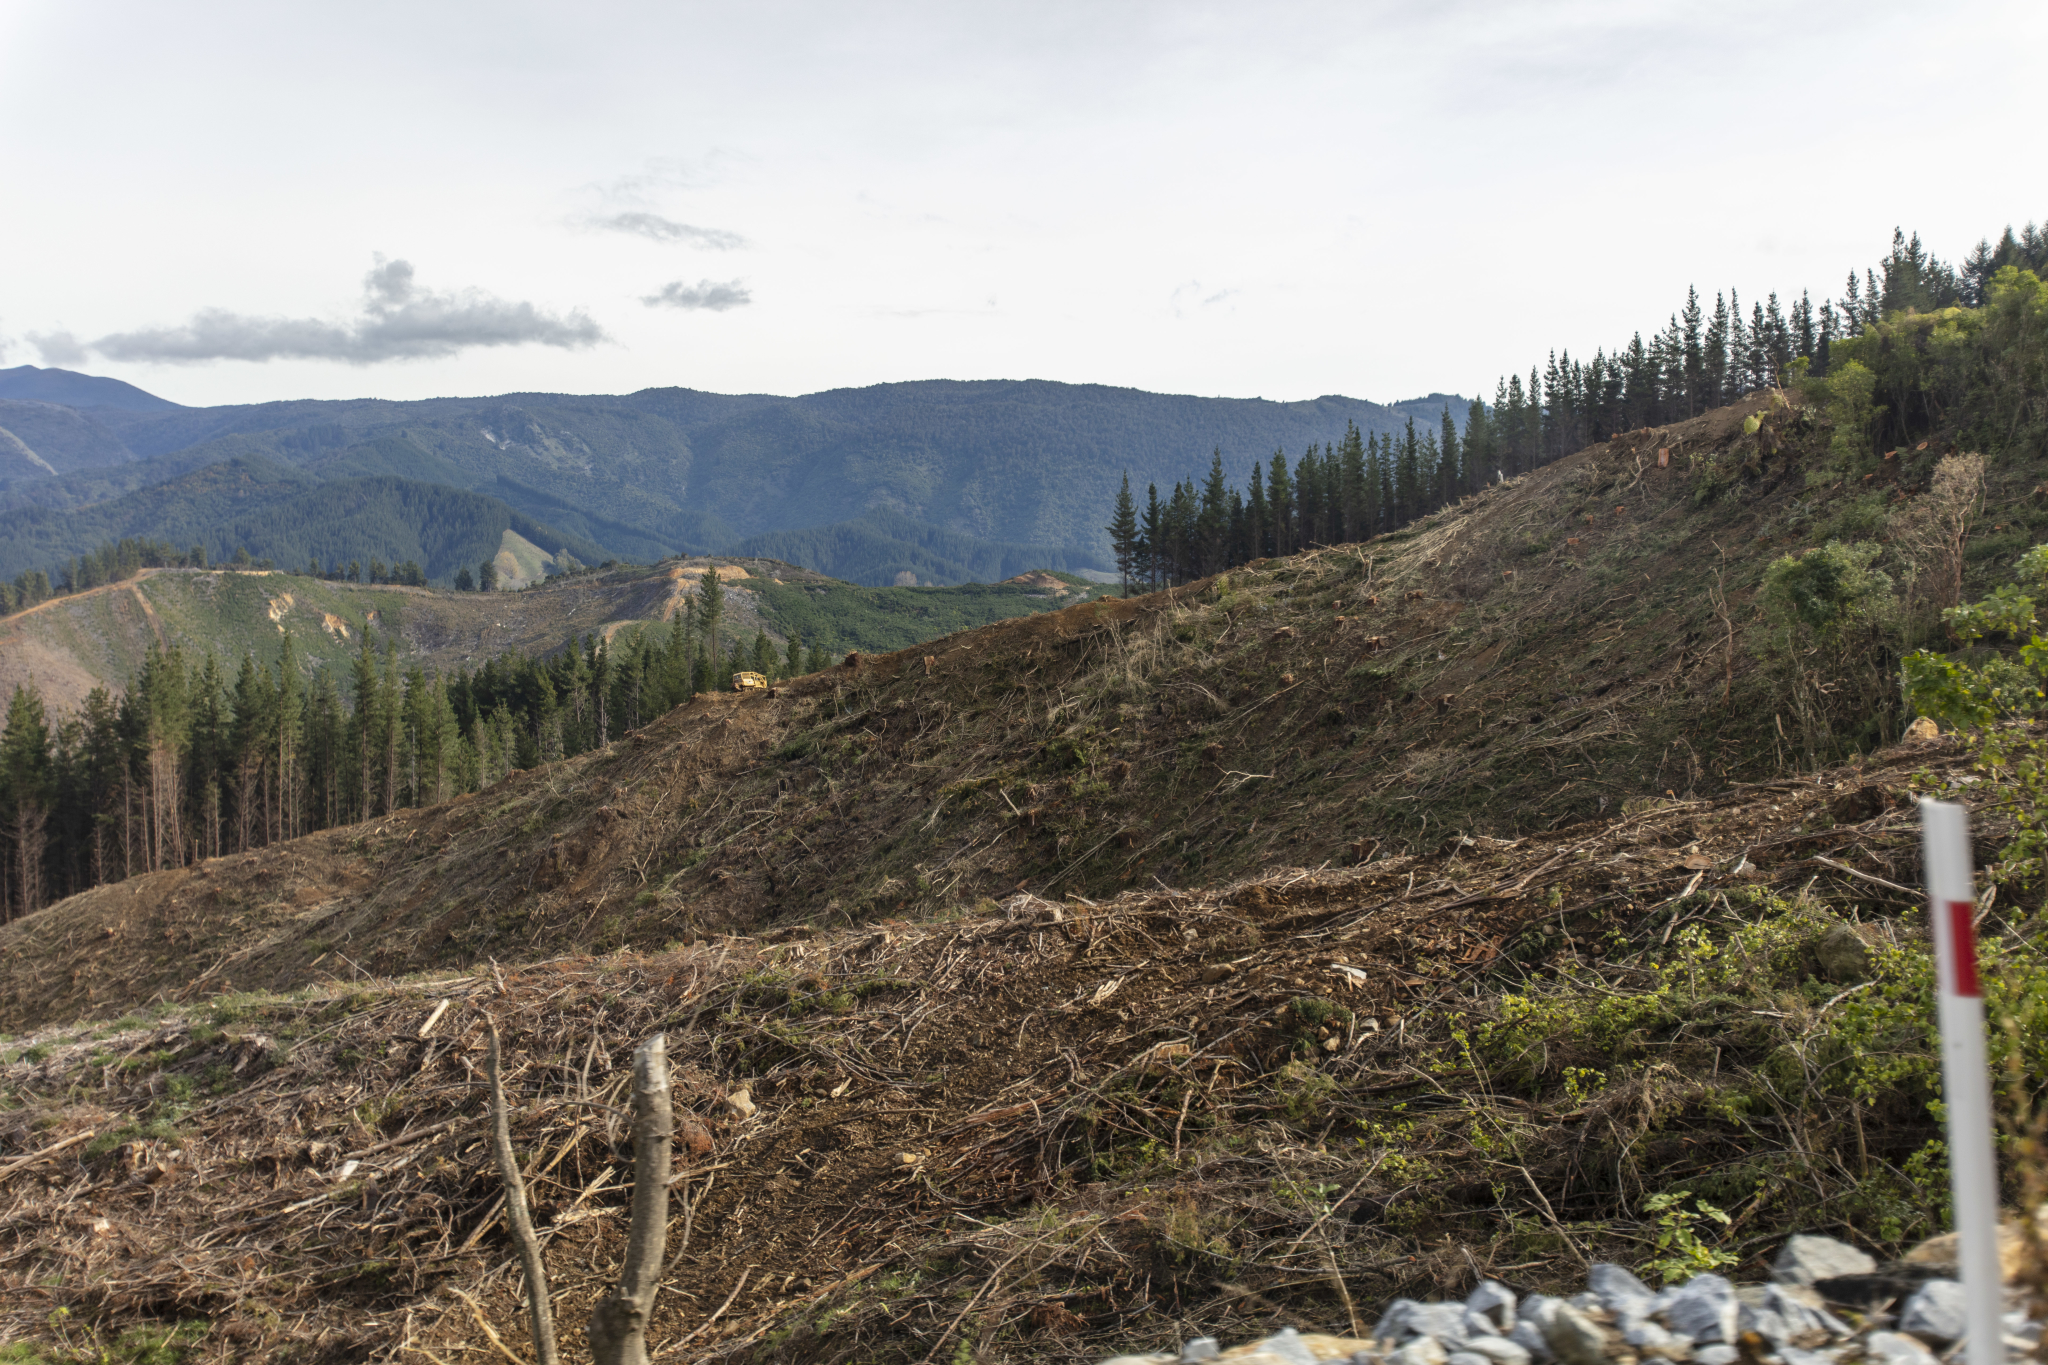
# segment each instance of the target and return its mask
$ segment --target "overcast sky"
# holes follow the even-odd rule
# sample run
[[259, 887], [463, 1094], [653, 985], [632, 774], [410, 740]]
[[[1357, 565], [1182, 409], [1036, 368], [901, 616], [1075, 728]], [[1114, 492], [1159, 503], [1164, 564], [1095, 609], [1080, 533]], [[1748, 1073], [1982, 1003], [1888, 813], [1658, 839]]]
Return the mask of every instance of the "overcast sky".
[[1686, 289], [1834, 293], [1905, 225], [1950, 260], [2004, 225], [2048, 214], [2036, 138], [2048, 4], [2025, 3], [1159, 3], [485, 4], [95, 3], [91, 0], [0, 0], [0, 365], [57, 364], [123, 378], [183, 403], [685, 387], [780, 393], [922, 378], [1036, 377], [1225, 396], [1393, 398], [1481, 390], [1559, 346], [1586, 354], [1662, 323]]

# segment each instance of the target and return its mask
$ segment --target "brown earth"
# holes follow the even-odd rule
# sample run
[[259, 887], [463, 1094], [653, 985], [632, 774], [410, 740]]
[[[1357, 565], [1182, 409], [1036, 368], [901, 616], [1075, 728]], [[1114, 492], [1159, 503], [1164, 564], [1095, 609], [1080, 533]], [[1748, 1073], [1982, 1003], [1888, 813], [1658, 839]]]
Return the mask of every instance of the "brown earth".
[[[1793, 454], [1764, 458], [1749, 492], [1698, 505], [1700, 470], [1656, 469], [1654, 447], [1717, 447], [1729, 459], [1764, 437], [1789, 451], [1803, 419], [1756, 403], [1787, 431], [1742, 437], [1739, 408], [1593, 449], [1373, 544], [1321, 550], [1129, 601], [1105, 600], [995, 625], [794, 681], [773, 697], [703, 696], [604, 751], [508, 778], [487, 792], [243, 856], [97, 888], [0, 931], [0, 1024], [17, 1027], [219, 986], [286, 989], [344, 961], [375, 975], [615, 946], [651, 949], [693, 935], [799, 922], [839, 926], [1030, 890], [1102, 897], [1134, 885], [1211, 883], [1277, 865], [1347, 865], [1371, 847], [1425, 847], [1456, 831], [1508, 836], [1593, 816], [1662, 792], [1694, 796], [1769, 770], [1783, 754], [1773, 728], [1756, 724], [1771, 682], [1730, 633], [1764, 567], [1785, 543], [1760, 534], [1800, 488]], [[1725, 608], [1699, 589], [1702, 541], [1728, 547]]]
[[[518, 1144], [537, 1191], [572, 1360], [584, 1310], [617, 1269], [625, 1195], [616, 1108], [631, 1047], [663, 1029], [701, 1142], [683, 1163], [654, 1343], [678, 1359], [965, 1360], [999, 1338], [1044, 1359], [1094, 1359], [1114, 1344], [1345, 1323], [1375, 1300], [1491, 1273], [1530, 1287], [1563, 1283], [1589, 1255], [1639, 1258], [1649, 1224], [1628, 1213], [1629, 1177], [1690, 1182], [1784, 1148], [1770, 1121], [1729, 1109], [1702, 1078], [1773, 1057], [1827, 1008], [1792, 1000], [1692, 1024], [1591, 1098], [1573, 1087], [1601, 1056], [1545, 1053], [1542, 1085], [1518, 1096], [1457, 1063], [1457, 1022], [1551, 981], [1619, 995], [1657, 976], [1645, 960], [1689, 926], [1740, 929], [1760, 889], [1844, 903], [1866, 937], [1899, 942], [1918, 857], [1910, 796], [1957, 781], [1964, 761], [1945, 741], [1891, 749], [1817, 775], [1745, 785], [1779, 760], [1761, 667], [1730, 639], [1766, 563], [1795, 545], [1810, 421], [1764, 404], [1765, 430], [1746, 437], [1737, 410], [1591, 450], [1371, 545], [1320, 550], [1135, 600], [1095, 602], [836, 667], [762, 697], [703, 697], [599, 753], [511, 777], [478, 796], [90, 892], [0, 929], [0, 1027], [34, 1030], [1, 1054], [0, 1249], [6, 1331], [47, 1339], [58, 1306], [111, 1335], [131, 1323], [205, 1319], [204, 1350], [242, 1358], [471, 1360], [521, 1351], [516, 1264], [493, 1206], [476, 1077], [484, 1020], [497, 1018], [517, 1059]], [[1894, 1169], [1932, 1135], [1924, 1114], [1844, 1106], [1827, 1130]], [[741, 1122], [721, 1098], [745, 1084], [760, 1112]]]
[[[348, 981], [342, 966], [290, 998], [229, 996], [103, 1027], [42, 1030], [0, 1076], [19, 1103], [0, 1123], [9, 1150], [47, 1155], [0, 1166], [10, 1199], [0, 1263], [13, 1330], [36, 1328], [58, 1304], [108, 1322], [207, 1318], [212, 1340], [241, 1358], [457, 1359], [490, 1355], [476, 1313], [519, 1340], [519, 1276], [498, 1217], [478, 1081], [487, 1019], [505, 1030], [517, 1120], [571, 1359], [581, 1358], [578, 1325], [617, 1269], [629, 1176], [618, 1111], [634, 1044], [667, 1031], [681, 1115], [670, 1260], [651, 1335], [658, 1347], [697, 1331], [697, 1358], [732, 1358], [795, 1330], [768, 1358], [913, 1358], [946, 1349], [975, 1283], [988, 1295], [972, 1331], [1000, 1322], [1047, 1334], [1042, 1358], [1086, 1358], [1117, 1342], [1268, 1323], [1343, 1324], [1325, 1274], [1275, 1271], [1313, 1230], [1282, 1194], [1346, 1173], [1347, 1277], [1376, 1297], [1429, 1292], [1477, 1269], [1543, 1285], [1579, 1272], [1575, 1260], [1514, 1265], [1509, 1223], [1446, 1212], [1467, 1253], [1405, 1223], [1372, 1224], [1403, 1189], [1398, 1173], [1349, 1181], [1356, 1159], [1330, 1133], [1383, 1098], [1424, 1116], [1458, 1071], [1422, 1071], [1410, 1026], [1473, 1006], [1541, 963], [1625, 982], [1615, 935], [1648, 941], [1749, 887], [1869, 893], [1872, 882], [1914, 878], [1909, 784], [1955, 776], [1958, 757], [1938, 742], [1888, 752], [1871, 763], [1510, 841], [1479, 839], [1344, 870], [1281, 869], [1207, 893], [1159, 890], [1057, 904], [1026, 895], [956, 920], [730, 938], [407, 981]], [[1546, 1189], [1634, 1100], [1499, 1102], [1527, 1109]], [[1206, 1209], [1237, 1201], [1231, 1255], [1217, 1263], [1193, 1191]], [[1471, 1153], [1454, 1109], [1406, 1150]], [[1671, 1162], [1713, 1165], [1748, 1140], [1738, 1127]], [[1144, 1152], [1181, 1172], [1164, 1185], [1117, 1175]], [[743, 1121], [722, 1100], [743, 1085], [759, 1110]], [[189, 1104], [174, 1126], [150, 1124], [171, 1094]], [[1537, 1217], [1517, 1183], [1494, 1194]], [[1305, 1017], [1304, 998], [1337, 1008]]]

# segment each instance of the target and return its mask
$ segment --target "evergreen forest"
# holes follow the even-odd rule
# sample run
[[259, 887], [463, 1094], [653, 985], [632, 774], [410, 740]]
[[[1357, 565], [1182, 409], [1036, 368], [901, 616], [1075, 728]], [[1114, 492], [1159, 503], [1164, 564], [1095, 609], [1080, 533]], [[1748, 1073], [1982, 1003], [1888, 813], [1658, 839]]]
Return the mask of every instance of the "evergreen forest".
[[1309, 446], [1292, 464], [1283, 450], [1252, 464], [1242, 489], [1231, 487], [1218, 449], [1203, 480], [1180, 480], [1164, 496], [1153, 483], [1140, 504], [1126, 473], [1107, 528], [1125, 586], [1178, 584], [1259, 559], [1389, 534], [1497, 480], [1510, 479], [1622, 433], [1684, 420], [1766, 388], [1800, 386], [1821, 400], [1858, 447], [1907, 443], [1967, 406], [1979, 416], [1966, 438], [1989, 447], [2042, 428], [2043, 358], [2027, 323], [2041, 315], [2041, 274], [2048, 271], [2048, 231], [2031, 225], [1979, 243], [1958, 267], [1944, 263], [1900, 230], [1879, 266], [1848, 275], [1841, 298], [1815, 304], [1805, 292], [1787, 308], [1774, 293], [1744, 309], [1736, 291], [1716, 295], [1710, 311], [1694, 289], [1661, 330], [1582, 360], [1558, 350], [1540, 367], [1498, 381], [1492, 402], [1472, 401], [1461, 432], [1447, 406], [1434, 424], [1409, 418], [1399, 433], [1363, 433], [1353, 424], [1340, 441]]
[[722, 586], [712, 573], [669, 625], [622, 633], [611, 643], [587, 637], [545, 659], [513, 652], [443, 677], [400, 665], [391, 641], [379, 648], [367, 637], [345, 677], [323, 668], [306, 680], [288, 635], [273, 666], [245, 655], [231, 675], [213, 655], [193, 656], [174, 645], [152, 650], [120, 695], [95, 688], [78, 714], [56, 718], [31, 686], [13, 691], [0, 734], [0, 923], [102, 882], [245, 850], [486, 788], [508, 773], [602, 747], [701, 691], [726, 689], [735, 670], [752, 669], [772, 680], [825, 667], [824, 646], [793, 632], [780, 648], [762, 631], [743, 642], [728, 631]]

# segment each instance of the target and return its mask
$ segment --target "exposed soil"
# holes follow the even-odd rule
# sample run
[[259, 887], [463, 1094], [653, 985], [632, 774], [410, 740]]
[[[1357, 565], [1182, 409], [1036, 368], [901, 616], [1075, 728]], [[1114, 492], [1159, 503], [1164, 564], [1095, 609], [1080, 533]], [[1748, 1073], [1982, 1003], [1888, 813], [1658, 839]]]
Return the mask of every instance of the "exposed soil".
[[[1475, 840], [1340, 871], [1280, 870], [1207, 893], [1155, 890], [1058, 904], [1022, 894], [969, 918], [706, 941], [654, 954], [620, 952], [408, 982], [330, 980], [286, 999], [227, 996], [144, 1019], [40, 1031], [0, 1076], [15, 1105], [0, 1121], [8, 1150], [47, 1154], [1, 1168], [0, 1278], [12, 1331], [43, 1331], [54, 1306], [106, 1323], [199, 1318], [239, 1358], [344, 1360], [491, 1355], [476, 1312], [518, 1341], [519, 1275], [495, 1209], [479, 1081], [485, 1019], [505, 1030], [517, 1120], [572, 1360], [588, 1305], [616, 1273], [630, 1171], [617, 1112], [634, 1044], [666, 1031], [682, 1113], [670, 1258], [651, 1338], [705, 1360], [778, 1344], [768, 1359], [916, 1358], [943, 1348], [965, 1314], [964, 1290], [1034, 1247], [1035, 1269], [996, 1286], [977, 1319], [1044, 1334], [1042, 1358], [1083, 1359], [1112, 1343], [1228, 1324], [1344, 1322], [1323, 1272], [1281, 1270], [1313, 1216], [1271, 1196], [1345, 1172], [1345, 1276], [1374, 1296], [1431, 1291], [1466, 1274], [1463, 1252], [1389, 1213], [1403, 1182], [1392, 1174], [1349, 1182], [1358, 1158], [1329, 1134], [1346, 1106], [1407, 1097], [1421, 1110], [1459, 1076], [1418, 1072], [1406, 1024], [1502, 989], [1547, 959], [1595, 972], [1617, 933], [1649, 942], [1679, 911], [1744, 886], [1823, 887], [1855, 897], [1879, 880], [1912, 879], [1914, 827], [1903, 785], [1912, 774], [1953, 775], [1959, 760], [1940, 744], [1892, 751], [1874, 763], [1513, 841]], [[1622, 1111], [1502, 1100], [1530, 1109], [1542, 1183], [1562, 1203], [1574, 1152]], [[1510, 1213], [1463, 1226], [1458, 1185], [1444, 1216], [1487, 1271], [1529, 1285], [1577, 1274], [1577, 1261], [1508, 1265]], [[1209, 1206], [1249, 1200], [1224, 1261], [1209, 1253]], [[1119, 1163], [1169, 1153], [1183, 1173], [1160, 1185], [1118, 1179]], [[1307, 1054], [1331, 1088], [1291, 1096], [1294, 1060]], [[1517, 1183], [1488, 1195], [1536, 1220], [1538, 1206]], [[743, 1085], [760, 1111], [742, 1121], [722, 1100]], [[1304, 997], [1338, 1007], [1320, 1020], [1302, 1015]]]
[[[206, 1318], [206, 1350], [265, 1360], [502, 1359], [480, 1323], [519, 1346], [517, 1270], [494, 1208], [477, 1077], [485, 1017], [496, 1017], [516, 1060], [517, 1142], [537, 1190], [572, 1360], [585, 1308], [616, 1271], [626, 1193], [616, 1109], [631, 1047], [664, 1030], [699, 1141], [679, 1159], [677, 1221], [652, 1336], [677, 1359], [930, 1360], [1026, 1337], [1038, 1359], [1091, 1359], [1118, 1342], [1342, 1324], [1373, 1298], [1453, 1284], [1478, 1269], [1530, 1286], [1564, 1283], [1589, 1255], [1640, 1256], [1647, 1225], [1629, 1211], [1628, 1163], [1694, 1182], [1757, 1155], [1810, 1161], [1808, 1149], [1721, 1104], [1702, 1078], [1780, 1047], [1739, 1001], [1742, 1026], [1659, 1041], [1657, 1059], [1589, 1099], [1558, 1058], [1528, 1095], [1497, 1093], [1455, 1061], [1454, 1021], [1547, 980], [1620, 993], [1685, 925], [1737, 923], [1758, 887], [1864, 905], [1895, 943], [1918, 869], [1911, 792], [1958, 779], [1964, 761], [1947, 741], [1887, 748], [1817, 775], [1762, 781], [1782, 763], [1769, 676], [1733, 640], [1766, 564], [1820, 526], [1800, 462], [1825, 439], [1802, 414], [1760, 402], [1590, 450], [1371, 545], [1328, 548], [1137, 599], [1097, 601], [839, 665], [762, 696], [703, 696], [601, 752], [511, 777], [479, 795], [92, 891], [0, 928], [0, 1027], [29, 1032], [0, 1053], [0, 1232], [0, 1331], [49, 1338], [60, 1306], [84, 1329]], [[1898, 1170], [1933, 1132], [1924, 1113], [1902, 1105], [1840, 1111], [1864, 1160]], [[742, 1121], [723, 1098], [744, 1084], [760, 1112]], [[1515, 1162], [1487, 1143], [1513, 1124]]]
[[[1768, 716], [1772, 682], [1729, 632], [1779, 542], [1756, 534], [1790, 500], [1798, 419], [1757, 400], [1787, 431], [1748, 492], [1699, 501], [1715, 449], [1732, 458], [1746, 448], [1739, 408], [1589, 450], [1372, 545], [1321, 550], [1129, 601], [1104, 600], [979, 629], [793, 681], [772, 697], [703, 696], [601, 752], [510, 777], [487, 792], [242, 856], [99, 888], [0, 931], [0, 1024], [17, 1027], [219, 987], [282, 989], [333, 973], [389, 974], [624, 945], [649, 950], [699, 934], [932, 913], [1017, 890], [1105, 897], [1130, 886], [1211, 884], [1276, 865], [1350, 865], [1368, 850], [1426, 848], [1457, 831], [1509, 837], [1608, 813], [1650, 796], [1711, 794], [1786, 757]], [[1729, 549], [1723, 598], [1701, 590], [1701, 558], [1715, 541]], [[1656, 447], [1706, 451], [1697, 472], [1656, 468]]]

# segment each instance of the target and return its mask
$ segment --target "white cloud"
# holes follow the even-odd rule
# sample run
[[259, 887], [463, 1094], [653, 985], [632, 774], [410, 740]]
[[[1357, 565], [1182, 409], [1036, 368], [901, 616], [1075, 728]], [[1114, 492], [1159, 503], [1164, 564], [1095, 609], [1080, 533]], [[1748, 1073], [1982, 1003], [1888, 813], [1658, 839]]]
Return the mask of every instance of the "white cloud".
[[68, 332], [34, 338], [50, 363], [77, 363], [89, 351], [111, 361], [189, 364], [227, 359], [260, 362], [284, 359], [312, 359], [364, 365], [387, 361], [446, 358], [470, 349], [535, 344], [575, 350], [609, 340], [603, 329], [580, 310], [559, 316], [522, 301], [507, 301], [474, 289], [442, 293], [419, 287], [409, 261], [379, 259], [364, 281], [365, 300], [360, 315], [341, 321], [244, 315], [221, 309], [203, 309], [182, 325], [113, 333], [81, 346]]
[[740, 234], [721, 229], [703, 227], [680, 222], [647, 211], [628, 211], [605, 215], [593, 215], [582, 221], [591, 228], [639, 235], [660, 243], [680, 243], [717, 250], [730, 250], [746, 246], [748, 241]]
[[738, 281], [720, 282], [701, 280], [693, 286], [678, 279], [667, 284], [654, 294], [642, 297], [642, 302], [650, 307], [671, 307], [684, 310], [723, 311], [752, 303], [751, 292]]
[[38, 350], [45, 365], [68, 368], [83, 362], [87, 356], [86, 348], [80, 344], [71, 332], [63, 330], [44, 333], [30, 333], [27, 338]]

